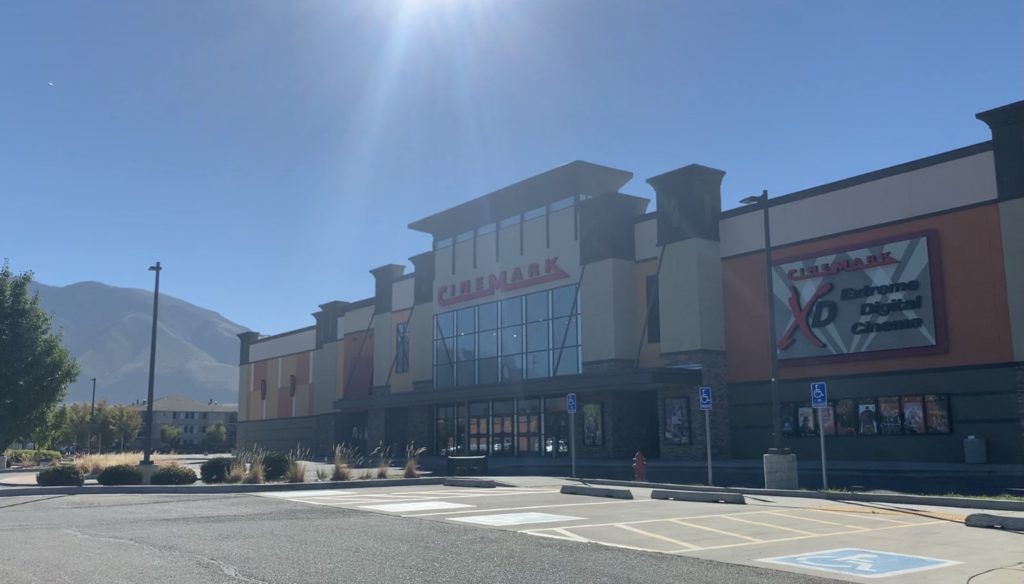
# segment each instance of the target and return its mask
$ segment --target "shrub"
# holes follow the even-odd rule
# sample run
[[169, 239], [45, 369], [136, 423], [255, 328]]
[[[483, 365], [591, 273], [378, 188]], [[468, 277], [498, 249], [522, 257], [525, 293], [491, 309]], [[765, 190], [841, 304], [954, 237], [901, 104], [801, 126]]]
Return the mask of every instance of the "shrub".
[[351, 461], [354, 456], [354, 449], [344, 444], [335, 445], [334, 451], [333, 470], [331, 477], [331, 481], [346, 481], [351, 480], [352, 476], [351, 466], [350, 468]]
[[377, 448], [370, 454], [371, 458], [376, 458], [376, 478], [383, 479], [387, 479], [390, 465], [392, 463], [390, 446], [385, 447], [382, 441]]
[[265, 482], [266, 478], [266, 473], [264, 463], [264, 455], [261, 453], [257, 453], [253, 455], [250, 463], [248, 472], [244, 476], [243, 482], [247, 484], [259, 484]]
[[33, 466], [37, 463], [44, 460], [58, 461], [62, 458], [59, 452], [51, 450], [10, 449], [4, 452], [11, 464], [17, 463], [23, 466]]
[[154, 485], [189, 485], [195, 483], [197, 479], [195, 472], [190, 468], [182, 466], [160, 466], [153, 474], [150, 481]]
[[265, 480], [274, 481], [282, 479], [288, 471], [289, 461], [287, 455], [280, 453], [270, 452], [265, 454], [263, 461], [263, 467]]
[[65, 466], [61, 465], [48, 468], [41, 471], [37, 474], [37, 483], [41, 486], [83, 486], [85, 478], [81, 470], [74, 466], [70, 465]]
[[327, 470], [318, 466], [316, 469], [317, 480], [322, 482], [328, 480], [332, 474]]
[[305, 482], [305, 467], [301, 462], [304, 458], [308, 458], [308, 451], [298, 448], [289, 452], [286, 458], [287, 463], [284, 477], [287, 482], [292, 483], [301, 483]]
[[200, 466], [200, 475], [203, 482], [209, 484], [220, 483], [225, 481], [232, 465], [233, 459], [225, 457], [209, 459]]
[[128, 485], [138, 485], [143, 483], [143, 473], [136, 465], [122, 464], [109, 466], [99, 473], [97, 480], [98, 483], [105, 486]]

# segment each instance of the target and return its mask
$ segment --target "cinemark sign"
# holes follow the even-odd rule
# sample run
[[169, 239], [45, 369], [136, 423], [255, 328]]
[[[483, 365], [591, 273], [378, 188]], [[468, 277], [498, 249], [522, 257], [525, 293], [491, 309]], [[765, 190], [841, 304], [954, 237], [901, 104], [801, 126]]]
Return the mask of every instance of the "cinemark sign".
[[499, 292], [511, 291], [530, 287], [571, 277], [571, 276], [557, 265], [558, 257], [545, 259], [543, 266], [539, 263], [529, 263], [524, 270], [520, 267], [470, 279], [439, 287], [436, 295], [437, 303], [443, 307], [494, 295]]

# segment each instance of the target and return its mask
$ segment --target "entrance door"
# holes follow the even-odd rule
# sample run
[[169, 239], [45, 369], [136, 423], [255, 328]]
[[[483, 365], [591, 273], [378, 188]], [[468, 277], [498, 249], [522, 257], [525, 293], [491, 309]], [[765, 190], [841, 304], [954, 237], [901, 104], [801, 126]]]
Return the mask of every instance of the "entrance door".
[[385, 444], [390, 445], [393, 456], [404, 456], [406, 447], [408, 442], [408, 408], [390, 408], [386, 410], [385, 423]]
[[544, 399], [544, 456], [558, 457], [569, 455], [569, 420], [566, 408], [565, 397], [554, 397]]

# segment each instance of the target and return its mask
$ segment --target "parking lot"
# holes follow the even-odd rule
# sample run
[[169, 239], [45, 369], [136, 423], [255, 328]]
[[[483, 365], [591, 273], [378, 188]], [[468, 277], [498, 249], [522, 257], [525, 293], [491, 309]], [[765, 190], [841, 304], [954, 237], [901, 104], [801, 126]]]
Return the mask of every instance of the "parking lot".
[[648, 489], [632, 488], [632, 501], [561, 494], [558, 489], [566, 482], [553, 479], [512, 479], [517, 485], [490, 489], [434, 486], [351, 489], [265, 493], [261, 496], [329, 509], [340, 508], [489, 529], [512, 531], [528, 536], [602, 545], [639, 551], [683, 555], [852, 581], [886, 578], [902, 582], [1024, 582], [1024, 534], [963, 526], [963, 519], [972, 510], [934, 507], [917, 507], [773, 497], [747, 497], [744, 505], [652, 500]]

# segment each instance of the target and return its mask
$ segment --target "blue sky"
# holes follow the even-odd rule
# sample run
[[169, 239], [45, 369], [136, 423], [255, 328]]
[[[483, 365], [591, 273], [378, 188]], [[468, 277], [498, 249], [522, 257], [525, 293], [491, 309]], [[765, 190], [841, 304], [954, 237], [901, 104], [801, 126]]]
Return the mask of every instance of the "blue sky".
[[151, 262], [163, 262], [162, 290], [267, 334], [312, 324], [310, 313], [326, 300], [356, 300], [372, 295], [371, 267], [400, 262], [431, 247], [428, 236], [406, 229], [409, 222], [577, 158], [635, 172], [624, 192], [651, 197], [645, 178], [694, 162], [724, 169], [723, 206], [766, 187], [775, 196], [990, 138], [974, 113], [1024, 98], [1024, 15], [1021, 1], [786, 1], [418, 0], [119, 2], [34, 2], [0, 3], [0, 252], [16, 271], [32, 269], [40, 282], [57, 286], [90, 279], [124, 287], [152, 288]]

